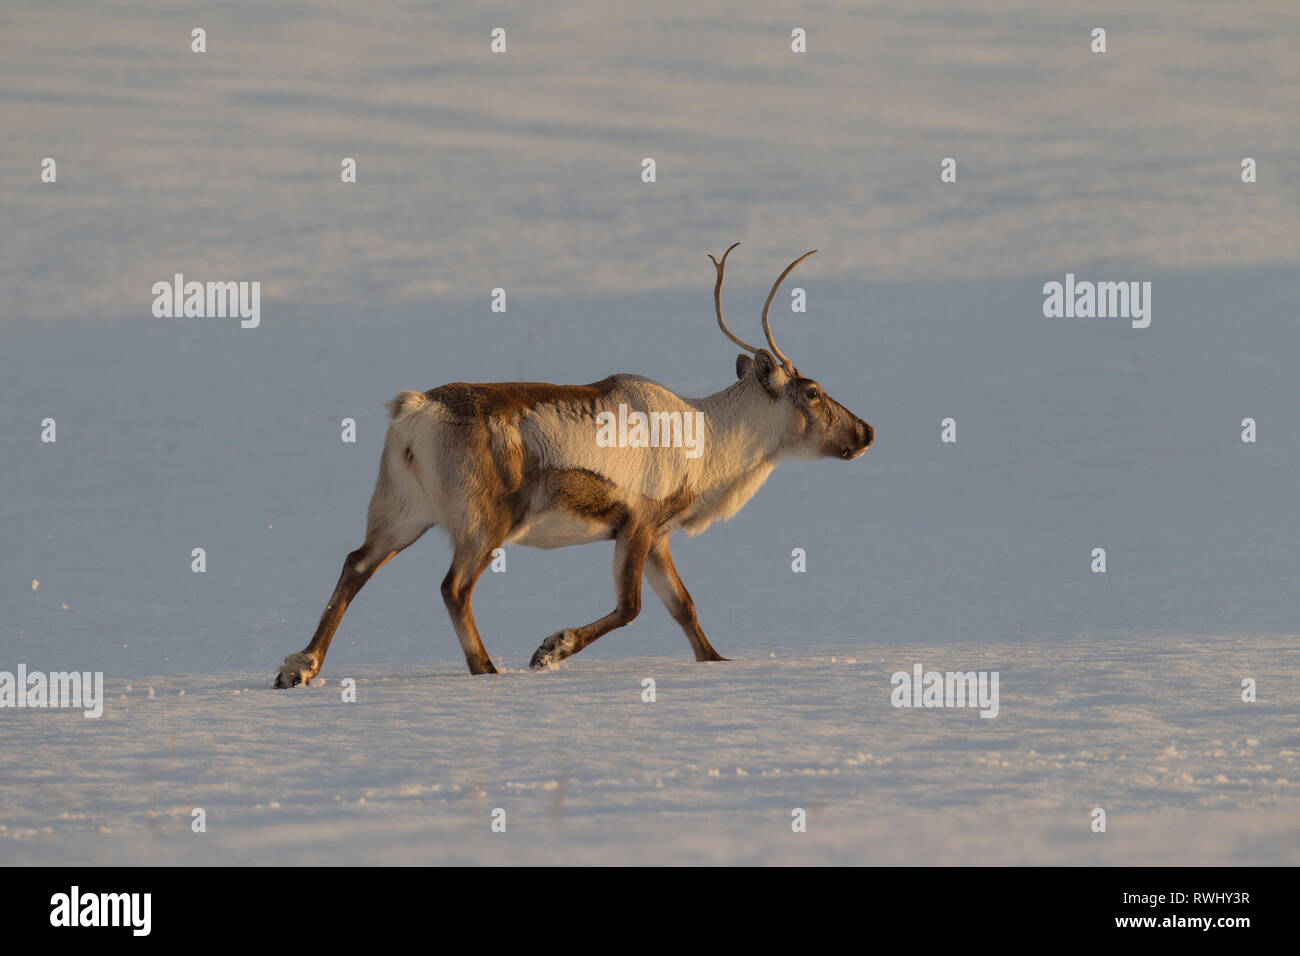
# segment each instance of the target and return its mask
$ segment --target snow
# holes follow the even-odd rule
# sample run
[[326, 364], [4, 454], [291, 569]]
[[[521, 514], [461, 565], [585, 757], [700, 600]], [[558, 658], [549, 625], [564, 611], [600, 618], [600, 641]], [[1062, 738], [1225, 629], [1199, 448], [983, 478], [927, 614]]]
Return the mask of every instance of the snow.
[[[1162, 639], [1141, 643], [1109, 638], [1036, 648], [1007, 642], [978, 647], [858, 642], [848, 659], [801, 647], [797, 656], [711, 664], [635, 657], [594, 664], [581, 658], [555, 671], [470, 678], [454, 661], [422, 662], [397, 675], [370, 669], [340, 671], [311, 687], [277, 692], [243, 674], [151, 678], [157, 697], [110, 687], [108, 712], [97, 722], [67, 712], [43, 712], [24, 726], [42, 742], [0, 786], [5, 825], [0, 837], [5, 862], [352, 864], [511, 863], [982, 863], [1292, 863], [1296, 860], [1295, 791], [1300, 750], [1292, 705], [1239, 703], [1234, 677], [1249, 672], [1270, 690], [1295, 675], [1300, 653], [1268, 639]], [[998, 669], [1004, 690], [999, 718], [982, 720], [975, 711], [901, 710], [889, 706], [889, 674], [916, 659], [931, 665]], [[356, 678], [356, 703], [342, 702], [341, 673]], [[1090, 832], [1091, 810], [1107, 810], [1107, 833]], [[807, 810], [807, 833], [791, 832], [791, 810]], [[195, 805], [206, 810], [207, 832], [188, 829]], [[655, 678], [657, 700], [642, 702], [641, 680]], [[495, 808], [506, 810], [506, 833], [489, 829]]]
[[[32, 173], [0, 209], [0, 669], [104, 671], [105, 714], [0, 708], [0, 863], [925, 863], [1300, 863], [1300, 612], [1297, 221], [1292, 5], [1188, 13], [1177, 3], [1105, 7], [1113, 53], [1089, 59], [1086, 22], [1064, 7], [902, 4], [826, 9], [802, 67], [790, 59], [786, 16], [748, 4], [719, 15], [637, 8], [630, 23], [510, 6], [511, 58], [492, 61], [478, 15], [283, 4], [212, 11], [206, 60], [188, 54], [189, 16], [162, 5], [109, 13], [14, 12], [11, 34], [25, 37], [0, 59], [3, 166]], [[271, 691], [275, 669], [306, 644], [348, 552], [359, 546], [391, 397], [456, 380], [590, 382], [616, 371], [637, 372], [694, 397], [732, 382], [736, 350], [716, 331], [708, 254], [739, 240], [723, 295], [732, 329], [754, 339], [767, 284], [800, 252], [823, 249], [796, 272], [809, 312], [773, 305], [775, 336], [801, 369], [877, 431], [861, 460], [784, 463], [734, 521], [673, 545], [708, 638], [733, 663], [701, 664], [647, 587], [642, 615], [550, 672], [525, 670], [542, 639], [612, 610], [611, 546], [507, 551], [507, 571], [482, 576], [473, 607], [499, 676], [468, 675], [438, 591], [450, 554], [436, 531], [383, 568], [349, 608], [316, 686]], [[261, 323], [151, 317], [149, 286], [178, 272], [198, 280], [262, 281]], [[1042, 286], [1065, 276], [1152, 282], [1152, 323], [1044, 318]], [[891, 673], [923, 669], [1000, 672], [1000, 714], [891, 707]], [[36, 183], [36, 161], [57, 156], [59, 184]], [[645, 154], [661, 159], [653, 194], [638, 179]], [[938, 161], [956, 154], [959, 183], [940, 187]], [[345, 155], [359, 156], [359, 183], [336, 181]], [[1258, 184], [1238, 181], [1243, 155], [1260, 159]], [[496, 286], [509, 289], [507, 313], [488, 310]], [[357, 443], [340, 442], [341, 419], [357, 420]], [[938, 440], [946, 417], [957, 420], [957, 444]], [[1107, 574], [1088, 569], [1096, 547], [1107, 550]], [[57, 443], [39, 441], [45, 417], [57, 420]], [[1245, 417], [1258, 422], [1258, 442], [1239, 440]], [[793, 809], [807, 810], [807, 833], [791, 832]]]
[[[544, 348], [486, 347], [482, 330], [395, 312], [359, 331], [346, 315], [278, 316], [254, 332], [201, 323], [59, 323], [13, 330], [23, 355], [0, 385], [8, 477], [4, 511], [2, 666], [106, 671], [106, 714], [0, 709], [0, 860], [7, 862], [837, 862], [1188, 863], [1297, 861], [1299, 743], [1294, 393], [1295, 326], [1269, 317], [1295, 313], [1300, 295], [1265, 270], [1251, 274], [1157, 276], [1157, 317], [1150, 330], [1050, 324], [1032, 283], [815, 286], [826, 335], [788, 333], [801, 367], [878, 429], [877, 443], [861, 460], [786, 463], [735, 520], [675, 544], [677, 563], [711, 640], [733, 663], [695, 664], [685, 639], [648, 589], [642, 616], [550, 672], [527, 672], [527, 659], [546, 634], [599, 617], [613, 606], [609, 544], [548, 551], [508, 548], [506, 573], [485, 573], [475, 594], [475, 614], [501, 676], [467, 674], [437, 590], [449, 556], [445, 540], [431, 533], [383, 569], [351, 606], [324, 666], [323, 685], [273, 692], [268, 684], [284, 656], [304, 646], [347, 552], [358, 544], [391, 392], [457, 378], [545, 377], [585, 382], [613, 367], [636, 369], [697, 394], [728, 382], [732, 352], [708, 325], [707, 292], [665, 300], [555, 306]], [[889, 675], [919, 663], [927, 670], [999, 671], [1000, 711], [893, 709]], [[1248, 334], [1222, 321], [1221, 301], [1257, 301]], [[1260, 442], [1243, 446], [1237, 421], [1248, 413], [1260, 421]], [[58, 443], [38, 443], [42, 416], [59, 420]], [[939, 420], [958, 418], [958, 444], [939, 443]], [[338, 440], [341, 417], [358, 419], [358, 444]], [[1108, 548], [1108, 574], [1088, 570], [1097, 542]], [[207, 811], [207, 833], [189, 831], [194, 806]], [[793, 808], [807, 810], [808, 832], [790, 832]], [[192, 548], [206, 548], [207, 572], [191, 572]], [[791, 573], [793, 548], [806, 549], [808, 572]], [[1093, 808], [1107, 810], [1107, 833], [1090, 831]], [[506, 834], [489, 830], [495, 807], [507, 810]], [[342, 702], [342, 678], [357, 679], [357, 702]], [[1239, 699], [1245, 677], [1258, 682], [1258, 702]], [[656, 679], [657, 701], [641, 702], [643, 678]]]

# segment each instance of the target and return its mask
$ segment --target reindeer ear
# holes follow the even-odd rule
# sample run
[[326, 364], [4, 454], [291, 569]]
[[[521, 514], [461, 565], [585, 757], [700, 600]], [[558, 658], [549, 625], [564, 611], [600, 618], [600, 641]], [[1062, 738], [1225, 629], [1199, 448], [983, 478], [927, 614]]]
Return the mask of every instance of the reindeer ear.
[[754, 374], [773, 400], [778, 398], [785, 383], [786, 377], [784, 372], [777, 364], [771, 353], [764, 349], [758, 349], [753, 358]]
[[736, 363], [736, 375], [738, 380], [743, 380], [751, 371], [753, 367], [753, 360], [748, 354], [742, 353], [737, 356]]

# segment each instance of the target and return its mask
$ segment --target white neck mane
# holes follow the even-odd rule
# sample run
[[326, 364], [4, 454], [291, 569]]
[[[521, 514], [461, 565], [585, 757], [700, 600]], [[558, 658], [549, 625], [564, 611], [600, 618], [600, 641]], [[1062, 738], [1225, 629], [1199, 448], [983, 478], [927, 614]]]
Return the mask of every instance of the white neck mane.
[[757, 380], [748, 376], [725, 389], [702, 399], [687, 400], [689, 404], [704, 412], [709, 440], [705, 469], [697, 489], [697, 499], [681, 524], [691, 536], [700, 533], [714, 521], [730, 519], [754, 495], [784, 454], [780, 444], [783, 433], [780, 420], [783, 414], [778, 403], [770, 398]]

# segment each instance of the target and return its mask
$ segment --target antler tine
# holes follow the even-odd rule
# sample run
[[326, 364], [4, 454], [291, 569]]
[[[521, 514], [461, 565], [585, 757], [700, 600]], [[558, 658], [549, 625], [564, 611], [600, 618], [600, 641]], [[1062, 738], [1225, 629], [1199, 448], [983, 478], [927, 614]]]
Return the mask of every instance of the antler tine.
[[773, 353], [788, 370], [794, 371], [793, 364], [776, 345], [771, 332], [769, 318], [769, 309], [777, 291], [783, 281], [799, 263], [819, 250], [814, 249], [795, 260], [784, 270], [773, 285], [765, 303], [762, 314], [762, 326], [769, 345]]
[[724, 335], [734, 343], [752, 353], [757, 353], [758, 349], [740, 339], [729, 330], [724, 321], [720, 294], [724, 279], [725, 265], [730, 252], [741, 243], [737, 242], [727, 249], [720, 261], [714, 258], [712, 254], [708, 254], [708, 258], [714, 263], [717, 274], [714, 292], [715, 308], [719, 326]]

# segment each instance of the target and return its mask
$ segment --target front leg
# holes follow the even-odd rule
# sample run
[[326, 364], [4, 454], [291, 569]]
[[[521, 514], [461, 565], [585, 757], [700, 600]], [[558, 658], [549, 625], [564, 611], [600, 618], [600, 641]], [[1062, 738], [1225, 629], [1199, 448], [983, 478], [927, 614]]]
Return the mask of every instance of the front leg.
[[651, 542], [651, 535], [643, 529], [626, 526], [619, 534], [616, 544], [614, 564], [615, 585], [618, 597], [618, 606], [615, 611], [583, 627], [564, 630], [551, 635], [541, 644], [531, 659], [531, 667], [537, 669], [552, 665], [576, 653], [610, 631], [628, 624], [638, 615], [641, 605], [641, 581]]
[[727, 661], [710, 644], [700, 627], [692, 598], [682, 582], [673, 562], [669, 547], [669, 536], [666, 534], [656, 540], [650, 549], [646, 571], [652, 586], [674, 619], [682, 629], [691, 645], [697, 661]]

